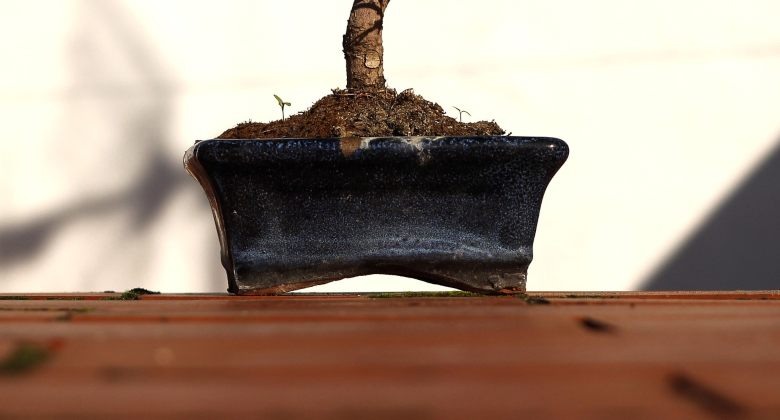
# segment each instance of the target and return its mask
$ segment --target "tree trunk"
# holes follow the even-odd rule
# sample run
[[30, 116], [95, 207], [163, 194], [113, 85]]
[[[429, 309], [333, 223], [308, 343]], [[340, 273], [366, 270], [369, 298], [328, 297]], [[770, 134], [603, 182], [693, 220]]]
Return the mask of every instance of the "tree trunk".
[[384, 12], [390, 0], [354, 0], [349, 19], [346, 32], [343, 38], [343, 50], [346, 62], [347, 80], [347, 89], [351, 91], [369, 91], [385, 89], [386, 83], [383, 72], [383, 54], [382, 31]]

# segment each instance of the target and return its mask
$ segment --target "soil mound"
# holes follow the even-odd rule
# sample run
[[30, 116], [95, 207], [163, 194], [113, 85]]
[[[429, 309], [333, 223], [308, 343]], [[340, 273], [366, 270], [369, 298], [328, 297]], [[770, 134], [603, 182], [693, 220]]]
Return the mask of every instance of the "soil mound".
[[333, 90], [331, 94], [320, 99], [307, 110], [284, 119], [267, 123], [253, 122], [244, 122], [226, 131], [216, 138], [225, 139], [286, 138], [301, 138], [406, 136], [480, 136], [503, 135], [504, 131], [493, 121], [483, 121], [468, 123], [463, 123], [445, 114], [441, 106], [426, 100], [409, 89], [397, 93], [392, 88], [378, 92], [359, 92], [355, 93], [344, 90]]

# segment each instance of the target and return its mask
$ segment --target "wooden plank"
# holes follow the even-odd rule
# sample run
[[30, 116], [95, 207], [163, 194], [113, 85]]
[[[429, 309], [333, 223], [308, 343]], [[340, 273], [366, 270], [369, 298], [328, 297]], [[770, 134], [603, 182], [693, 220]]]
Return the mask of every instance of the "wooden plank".
[[458, 418], [491, 417], [707, 418], [730, 417], [780, 418], [780, 300], [776, 291], [711, 293], [532, 293], [544, 301], [510, 297], [371, 297], [359, 294], [238, 297], [223, 295], [146, 295], [135, 301], [101, 300], [118, 294], [23, 295], [26, 299], [0, 299], [0, 417], [129, 417], [211, 418], [215, 417]]

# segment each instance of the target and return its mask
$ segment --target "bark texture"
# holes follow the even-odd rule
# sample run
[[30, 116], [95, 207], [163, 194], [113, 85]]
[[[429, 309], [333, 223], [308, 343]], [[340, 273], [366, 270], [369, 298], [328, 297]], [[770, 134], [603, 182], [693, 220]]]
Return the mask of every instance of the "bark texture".
[[343, 41], [343, 50], [346, 62], [347, 82], [347, 89], [351, 91], [365, 91], [385, 89], [386, 85], [383, 68], [383, 54], [382, 31], [384, 12], [390, 0], [354, 0]]

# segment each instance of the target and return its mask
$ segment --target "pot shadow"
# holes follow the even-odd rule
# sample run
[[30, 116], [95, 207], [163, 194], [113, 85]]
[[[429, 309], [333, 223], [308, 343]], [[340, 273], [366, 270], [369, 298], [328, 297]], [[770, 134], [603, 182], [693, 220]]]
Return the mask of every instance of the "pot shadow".
[[642, 290], [767, 290], [780, 288], [780, 268], [777, 261], [780, 250], [780, 138], [767, 157], [752, 173], [720, 206], [674, 255], [643, 283]]

